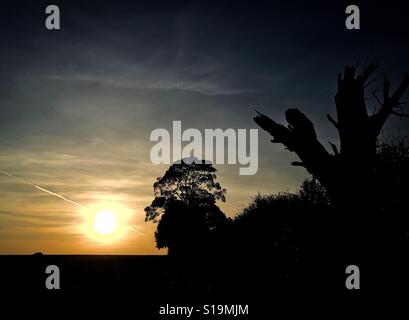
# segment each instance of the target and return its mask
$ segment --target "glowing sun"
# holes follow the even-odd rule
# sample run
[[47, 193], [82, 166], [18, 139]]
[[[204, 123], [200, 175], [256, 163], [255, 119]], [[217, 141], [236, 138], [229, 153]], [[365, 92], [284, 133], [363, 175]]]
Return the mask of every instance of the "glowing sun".
[[115, 213], [111, 211], [105, 210], [103, 211], [97, 212], [94, 218], [95, 220], [93, 226], [94, 230], [98, 233], [102, 235], [106, 235], [111, 234], [116, 230], [117, 226], [117, 217]]
[[89, 206], [82, 211], [83, 219], [83, 223], [79, 226], [82, 233], [86, 235], [91, 240], [107, 244], [118, 241], [126, 237], [127, 231], [133, 230], [130, 224], [133, 214], [133, 212], [128, 208], [116, 203], [99, 202]]

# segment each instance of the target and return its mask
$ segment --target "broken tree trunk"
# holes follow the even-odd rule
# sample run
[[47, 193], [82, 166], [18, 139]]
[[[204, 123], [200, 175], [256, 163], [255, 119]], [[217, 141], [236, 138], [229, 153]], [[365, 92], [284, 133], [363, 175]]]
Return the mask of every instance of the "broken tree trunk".
[[299, 109], [288, 109], [285, 114], [288, 125], [285, 126], [260, 113], [254, 119], [257, 124], [273, 136], [272, 142], [282, 144], [291, 151], [296, 153], [301, 161], [292, 163], [292, 165], [302, 166], [320, 182], [326, 190], [332, 202], [341, 207], [348, 206], [356, 209], [371, 206], [378, 190], [376, 183], [375, 167], [376, 145], [378, 136], [383, 126], [390, 115], [406, 116], [400, 111], [400, 100], [409, 85], [409, 78], [407, 72], [397, 90], [391, 96], [389, 92], [390, 83], [385, 76], [384, 80], [383, 97], [379, 111], [372, 115], [368, 114], [365, 98], [365, 88], [370, 77], [378, 67], [374, 62], [357, 75], [354, 67], [347, 66], [343, 74], [338, 74], [338, 87], [335, 99], [337, 119], [327, 116], [329, 121], [335, 126], [338, 132], [340, 149], [330, 142], [333, 153], [329, 153], [319, 141], [313, 124]]

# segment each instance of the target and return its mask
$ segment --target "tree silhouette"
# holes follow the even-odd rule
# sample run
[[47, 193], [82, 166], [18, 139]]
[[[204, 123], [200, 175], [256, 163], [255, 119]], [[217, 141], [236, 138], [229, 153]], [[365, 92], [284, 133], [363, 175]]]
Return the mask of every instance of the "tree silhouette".
[[389, 209], [393, 212], [400, 210], [406, 213], [409, 202], [407, 195], [407, 191], [409, 188], [409, 144], [407, 139], [396, 140], [395, 138], [386, 143], [380, 144], [378, 148], [377, 155], [376, 176], [381, 180], [383, 185], [387, 186], [384, 191], [382, 209]]
[[159, 222], [155, 236], [157, 248], [168, 248], [171, 255], [186, 253], [191, 254], [193, 250], [200, 251], [208, 247], [211, 233], [220, 225], [225, 222], [226, 218], [216, 204], [217, 200], [225, 201], [226, 190], [216, 181], [216, 169], [208, 162], [189, 159], [182, 159], [181, 164], [172, 164], [163, 177], [159, 177], [153, 186], [155, 197], [150, 206], [145, 208], [146, 215], [145, 221]]
[[330, 205], [330, 202], [328, 196], [324, 187], [318, 182], [316, 178], [313, 177], [312, 179], [308, 179], [304, 180], [299, 190], [299, 197], [307, 203], [311, 203], [321, 205]]
[[[252, 261], [253, 266], [249, 266], [251, 275], [247, 276], [253, 283], [272, 281], [271, 286], [282, 285], [286, 286], [295, 281], [301, 281], [306, 271], [308, 261], [315, 261], [315, 250], [323, 245], [320, 233], [324, 226], [325, 218], [330, 213], [331, 208], [324, 198], [316, 198], [310, 195], [321, 192], [317, 182], [306, 181], [298, 193], [282, 193], [266, 195], [257, 195], [253, 200], [233, 221], [233, 229], [231, 233], [235, 241], [235, 248], [238, 252], [238, 259], [237, 264], [243, 265], [246, 260]], [[302, 191], [307, 186], [308, 191]], [[314, 274], [307, 274], [308, 278]]]
[[341, 207], [346, 206], [355, 209], [371, 206], [376, 207], [376, 199], [382, 195], [383, 186], [381, 186], [374, 173], [376, 162], [377, 139], [380, 132], [390, 115], [405, 116], [402, 112], [400, 100], [409, 85], [409, 78], [406, 72], [404, 78], [394, 93], [390, 95], [390, 84], [387, 78], [384, 78], [383, 92], [383, 102], [375, 96], [380, 105], [379, 110], [371, 115], [368, 114], [365, 98], [365, 90], [369, 84], [368, 80], [378, 67], [374, 62], [357, 75], [354, 67], [346, 66], [343, 75], [338, 74], [338, 88], [335, 98], [337, 121], [328, 114], [328, 119], [338, 131], [340, 146], [340, 151], [334, 143], [330, 143], [334, 154], [329, 153], [319, 141], [313, 124], [299, 109], [288, 109], [285, 114], [288, 126], [281, 125], [268, 117], [260, 113], [254, 119], [257, 124], [273, 136], [272, 142], [283, 144], [286, 148], [297, 154], [301, 161], [291, 163], [295, 166], [302, 166], [317, 179], [326, 190], [331, 201]]

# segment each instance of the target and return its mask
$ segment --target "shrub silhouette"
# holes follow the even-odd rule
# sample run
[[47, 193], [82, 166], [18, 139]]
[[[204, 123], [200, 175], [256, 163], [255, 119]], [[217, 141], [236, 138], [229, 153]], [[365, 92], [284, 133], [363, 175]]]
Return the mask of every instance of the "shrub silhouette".
[[[245, 260], [250, 260], [257, 268], [257, 273], [252, 267], [248, 274], [253, 274], [251, 282], [258, 283], [270, 279], [272, 286], [287, 285], [295, 281], [300, 281], [306, 270], [306, 264], [312, 257], [312, 249], [315, 245], [315, 238], [325, 220], [325, 215], [329, 213], [330, 207], [327, 201], [311, 201], [311, 197], [306, 197], [306, 192], [312, 192], [312, 187], [319, 186], [315, 182], [305, 181], [299, 193], [281, 193], [273, 195], [257, 195], [248, 207], [243, 210], [233, 221], [232, 232], [235, 242], [235, 255]], [[303, 190], [308, 184], [308, 191]]]

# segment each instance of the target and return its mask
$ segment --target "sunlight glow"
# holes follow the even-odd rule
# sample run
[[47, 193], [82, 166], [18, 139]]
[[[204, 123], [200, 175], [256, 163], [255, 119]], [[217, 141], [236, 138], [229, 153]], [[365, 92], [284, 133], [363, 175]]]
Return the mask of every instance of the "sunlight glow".
[[116, 242], [126, 237], [127, 232], [132, 230], [130, 223], [133, 213], [130, 209], [117, 203], [104, 202], [100, 202], [94, 204], [83, 210], [82, 214], [83, 218], [83, 223], [80, 227], [80, 231], [84, 234], [91, 240], [107, 244], [110, 243]]
[[116, 219], [116, 214], [110, 211], [100, 211], [102, 212], [98, 212], [95, 216], [94, 229], [97, 233], [104, 235], [110, 234], [114, 232], [117, 227]]

